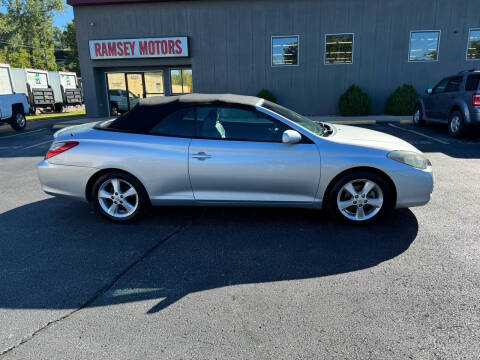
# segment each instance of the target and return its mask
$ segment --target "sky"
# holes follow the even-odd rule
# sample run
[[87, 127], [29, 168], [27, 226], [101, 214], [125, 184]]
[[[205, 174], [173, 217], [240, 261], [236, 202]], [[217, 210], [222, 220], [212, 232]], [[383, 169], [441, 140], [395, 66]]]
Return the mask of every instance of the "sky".
[[[73, 8], [70, 6], [66, 5], [66, 8], [62, 14], [57, 13], [55, 16], [54, 22], [54, 26], [57, 26], [63, 29], [66, 24], [73, 20]], [[6, 10], [4, 6], [1, 6], [0, 9], [1, 12], [5, 12]], [[66, 4], [66, 0], [63, 0], [64, 4]]]
[[[67, 6], [63, 14], [58, 14], [58, 13], [55, 15], [54, 26], [57, 26], [63, 29], [64, 26], [68, 23], [73, 20], [73, 7], [67, 5]], [[63, 0], [64, 4], [65, 3], [67, 1]]]

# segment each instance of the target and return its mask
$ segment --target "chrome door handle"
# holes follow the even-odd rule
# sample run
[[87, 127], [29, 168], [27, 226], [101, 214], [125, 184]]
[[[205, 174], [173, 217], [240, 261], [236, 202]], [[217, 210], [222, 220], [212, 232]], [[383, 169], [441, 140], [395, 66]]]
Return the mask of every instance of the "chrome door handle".
[[211, 158], [212, 156], [207, 154], [204, 152], [200, 152], [196, 154], [191, 155], [193, 156], [191, 157], [199, 160], [202, 160], [203, 162], [203, 160]]

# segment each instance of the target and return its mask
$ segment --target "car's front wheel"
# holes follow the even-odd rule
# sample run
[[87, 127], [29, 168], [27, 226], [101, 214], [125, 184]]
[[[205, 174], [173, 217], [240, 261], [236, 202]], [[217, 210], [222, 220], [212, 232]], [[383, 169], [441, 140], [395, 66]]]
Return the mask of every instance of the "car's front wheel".
[[138, 180], [131, 176], [121, 172], [113, 172], [101, 176], [95, 182], [92, 188], [91, 199], [96, 210], [104, 217], [113, 222], [122, 223], [130, 222], [137, 219], [143, 215], [145, 211], [149, 206], [148, 196], [145, 190]]
[[422, 126], [425, 124], [425, 120], [423, 118], [423, 114], [422, 107], [419, 105], [417, 105], [414, 110], [413, 121], [416, 126]]
[[391, 214], [394, 206], [394, 194], [390, 184], [381, 176], [373, 172], [360, 170], [348, 173], [337, 180], [331, 188], [327, 198], [327, 202], [326, 206], [329, 213], [335, 218], [344, 222], [357, 225], [372, 223]]

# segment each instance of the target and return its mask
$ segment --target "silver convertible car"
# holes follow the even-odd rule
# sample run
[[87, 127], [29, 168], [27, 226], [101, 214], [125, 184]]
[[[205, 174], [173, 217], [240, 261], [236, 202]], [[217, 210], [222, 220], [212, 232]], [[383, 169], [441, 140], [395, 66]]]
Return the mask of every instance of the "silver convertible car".
[[286, 108], [262, 99], [248, 96], [190, 94], [181, 96], [151, 98], [142, 100], [129, 112], [113, 120], [71, 127], [58, 131], [44, 161], [38, 164], [38, 175], [44, 191], [49, 194], [66, 196], [90, 201], [98, 212], [108, 219], [117, 222], [127, 222], [138, 218], [152, 205], [220, 205], [277, 206], [324, 208], [334, 217], [355, 224], [369, 223], [391, 214], [394, 208], [419, 206], [427, 203], [434, 188], [431, 163], [420, 151], [405, 141], [383, 133], [356, 127], [317, 123]]

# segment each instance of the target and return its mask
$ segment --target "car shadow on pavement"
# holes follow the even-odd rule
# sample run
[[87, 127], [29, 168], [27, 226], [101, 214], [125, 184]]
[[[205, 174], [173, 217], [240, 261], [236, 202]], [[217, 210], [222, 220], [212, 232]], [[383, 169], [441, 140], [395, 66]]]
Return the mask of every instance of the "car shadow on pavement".
[[399, 210], [391, 221], [373, 226], [355, 227], [334, 223], [322, 212], [303, 209], [263, 208], [183, 208], [177, 207], [156, 209], [145, 219], [135, 224], [119, 225], [108, 223], [92, 212], [87, 204], [54, 198], [29, 204], [0, 214], [0, 281], [2, 288], [0, 295], [0, 308], [29, 309], [73, 309], [85, 306], [101, 306], [146, 300], [159, 300], [148, 312], [158, 312], [189, 294], [226, 286], [315, 278], [366, 269], [396, 257], [407, 250], [419, 231], [417, 219], [409, 209]]

